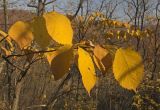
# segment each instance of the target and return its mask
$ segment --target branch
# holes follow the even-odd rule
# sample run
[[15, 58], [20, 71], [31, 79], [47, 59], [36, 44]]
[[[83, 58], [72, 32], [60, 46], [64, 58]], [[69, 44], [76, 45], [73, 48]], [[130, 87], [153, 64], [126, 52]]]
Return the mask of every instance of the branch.
[[47, 5], [52, 3], [56, 1], [57, 0], [53, 0], [44, 4]]
[[35, 5], [27, 4], [28, 7], [37, 8], [39, 8]]
[[44, 110], [49, 110], [47, 109], [52, 108], [52, 104], [56, 98], [56, 96], [59, 91], [64, 84], [66, 80], [70, 78], [70, 73], [69, 73], [65, 75], [56, 89], [55, 92], [53, 92], [50, 98], [46, 104], [46, 108], [45, 106]]
[[28, 65], [25, 70], [26, 71], [23, 71], [20, 73], [21, 77], [20, 75], [18, 79], [17, 82], [21, 82], [21, 81], [26, 75], [32, 64], [33, 64], [38, 61], [42, 59], [43, 58], [39, 58], [37, 59], [36, 59], [29, 64]]
[[80, 0], [77, 11], [76, 12], [73, 16], [71, 20], [73, 20], [77, 15], [80, 10], [80, 9], [82, 6], [84, 0]]
[[27, 109], [40, 108], [46, 107], [46, 105], [44, 104], [40, 105], [34, 105], [27, 107]]
[[116, 3], [112, 10], [111, 11], [109, 15], [109, 18], [112, 18], [112, 16], [116, 9], [118, 5], [120, 5], [122, 2], [117, 3], [117, 0]]
[[105, 0], [103, 0], [101, 3], [99, 10], [99, 12], [102, 10]]
[[29, 55], [33, 54], [37, 54], [51, 52], [56, 51], [56, 49], [52, 50], [45, 50], [47, 51], [43, 50], [39, 51], [35, 51], [24, 54], [13, 54], [6, 57], [6, 58], [15, 57], [20, 57]]
[[6, 36], [0, 40], [0, 43], [4, 41], [8, 36], [9, 35]]
[[11, 62], [9, 61], [11, 60], [7, 59], [8, 58], [2, 55], [1, 57], [9, 64], [14, 67], [21, 71], [25, 71], [24, 70], [15, 65]]

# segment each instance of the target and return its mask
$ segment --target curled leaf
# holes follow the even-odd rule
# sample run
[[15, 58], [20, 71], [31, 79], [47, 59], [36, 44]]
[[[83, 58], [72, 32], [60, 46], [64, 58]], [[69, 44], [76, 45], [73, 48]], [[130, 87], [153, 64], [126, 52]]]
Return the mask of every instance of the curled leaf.
[[94, 54], [93, 58], [96, 65], [100, 71], [104, 74], [106, 73], [108, 69], [112, 66], [112, 58], [109, 52], [110, 51], [106, 51], [108, 50], [103, 48], [99, 45], [96, 45], [94, 49]]
[[62, 47], [51, 53], [53, 54], [49, 56], [52, 57], [48, 59], [52, 61], [49, 61], [51, 66], [51, 70], [54, 75], [55, 80], [57, 80], [61, 78], [67, 73], [69, 72], [71, 63], [72, 63], [73, 57], [73, 50], [72, 46], [68, 45], [66, 45]]

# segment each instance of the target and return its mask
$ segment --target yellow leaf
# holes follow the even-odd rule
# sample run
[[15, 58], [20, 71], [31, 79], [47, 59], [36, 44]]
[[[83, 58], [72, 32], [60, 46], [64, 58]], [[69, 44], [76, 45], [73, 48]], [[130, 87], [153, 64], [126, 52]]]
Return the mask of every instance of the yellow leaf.
[[83, 16], [77, 16], [77, 19], [80, 21], [78, 22], [83, 22], [84, 18]]
[[1, 46], [2, 51], [4, 52], [6, 56], [7, 56], [11, 55], [11, 51], [7, 50], [5, 47]]
[[6, 33], [1, 30], [0, 31], [0, 35], [3, 35], [1, 36], [0, 37], [4, 36], [3, 37], [9, 36], [6, 34], [8, 33]]
[[125, 35], [125, 31], [123, 30], [122, 29], [119, 33], [120, 38], [121, 37], [124, 37]]
[[114, 37], [114, 35], [112, 31], [108, 31], [106, 35], [106, 36], [112, 38], [110, 37]]
[[141, 34], [141, 31], [139, 29], [135, 31], [137, 32], [136, 33], [136, 34], [138, 38]]
[[51, 13], [47, 13], [44, 15], [44, 19], [45, 17], [48, 32], [54, 40], [61, 44], [72, 44], [73, 31], [71, 25], [71, 24], [68, 18], [65, 16], [61, 14], [54, 12], [49, 12]]
[[9, 46], [11, 51], [15, 50], [14, 49], [14, 45], [13, 45], [10, 37], [7, 37], [6, 40], [8, 44], [8, 46]]
[[52, 48], [48, 48], [47, 51], [52, 51], [50, 52], [45, 53], [47, 59], [50, 65], [51, 65], [51, 63], [52, 59], [59, 53], [55, 50], [57, 49]]
[[48, 46], [51, 40], [52, 39], [61, 44], [67, 44], [71, 45], [72, 43], [73, 32], [70, 21], [69, 20], [66, 16], [63, 15], [56, 12], [51, 12], [47, 13], [42, 16], [35, 18], [35, 19], [32, 23], [33, 27], [33, 31], [35, 36], [35, 38], [39, 45], [44, 48], [44, 47]]
[[93, 54], [93, 58], [94, 62], [99, 70], [104, 74], [107, 73], [103, 71], [105, 71], [105, 68], [101, 61], [94, 55]]
[[3, 38], [0, 34], [0, 42]]
[[83, 84], [88, 93], [90, 94], [91, 89], [93, 88], [96, 83], [97, 77], [96, 77], [94, 65], [92, 60], [88, 52], [87, 52], [83, 49], [79, 47], [78, 50], [78, 56], [79, 54], [78, 61], [78, 67], [80, 72], [82, 76], [82, 78]]
[[140, 55], [136, 52], [129, 48], [125, 49], [121, 48], [116, 51], [115, 58], [113, 64], [113, 70], [115, 78], [119, 83], [121, 86], [127, 89], [136, 91], [136, 89], [140, 83], [143, 77], [144, 73], [143, 74], [144, 70], [144, 67], [142, 63], [142, 59]]
[[73, 57], [73, 50], [72, 46], [68, 45], [64, 45], [66, 46], [61, 47], [52, 53], [52, 58], [49, 59], [51, 63], [51, 70], [54, 75], [55, 80], [57, 80], [61, 78], [66, 74], [64, 73], [68, 73], [70, 68], [70, 64], [72, 63]]
[[108, 51], [100, 46], [101, 45], [96, 45], [94, 49], [94, 58], [93, 56], [94, 60], [94, 61], [99, 70], [104, 74], [106, 73], [108, 69], [112, 66], [112, 58], [109, 52], [110, 51]]
[[127, 28], [130, 28], [130, 25], [128, 23], [124, 23], [123, 26]]
[[34, 39], [38, 45], [42, 48], [46, 48], [50, 43], [52, 40], [52, 39], [48, 33], [46, 26], [46, 22], [44, 18], [40, 16], [39, 16], [35, 18], [34, 18], [32, 22], [31, 23], [33, 33], [34, 37]]
[[2, 37], [0, 34], [0, 41], [5, 39], [6, 42], [8, 46], [7, 50], [5, 47], [4, 48], [0, 42], [0, 46], [3, 52], [5, 52], [6, 56], [11, 55], [11, 53], [14, 49], [14, 47], [12, 43], [10, 38], [6, 36], [7, 37]]
[[30, 45], [30, 44], [33, 39], [33, 37], [30, 26], [28, 23], [20, 21], [17, 22], [10, 27], [9, 32], [8, 32], [10, 37], [17, 42], [21, 49]]

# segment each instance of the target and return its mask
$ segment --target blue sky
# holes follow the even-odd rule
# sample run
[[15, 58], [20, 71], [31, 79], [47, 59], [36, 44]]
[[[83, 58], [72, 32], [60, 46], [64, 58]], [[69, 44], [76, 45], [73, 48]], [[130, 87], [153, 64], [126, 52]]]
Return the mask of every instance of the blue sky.
[[[70, 9], [75, 7], [76, 9], [78, 2], [79, 4], [79, 0], [57, 0], [54, 4], [56, 5], [56, 9], [58, 10], [63, 9], [61, 10], [68, 9], [68, 11], [70, 7]], [[27, 5], [28, 4], [30, 0], [8, 0], [8, 4], [11, 4], [9, 5], [10, 7], [8, 8], [14, 8], [18, 9], [16, 8], [21, 9], [26, 9], [27, 11], [27, 9], [31, 10], [31, 8], [28, 8]], [[92, 8], [96, 9], [98, 5], [99, 7], [100, 3], [102, 0], [89, 0], [92, 1], [92, 5], [93, 7]], [[46, 10], [52, 10], [53, 4], [52, 4], [50, 6], [49, 4], [46, 8], [48, 9]], [[73, 2], [73, 6], [69, 7], [68, 7], [67, 3], [71, 3], [69, 2]], [[51, 0], [46, 0], [49, 1]], [[111, 0], [107, 0], [109, 1]], [[118, 0], [120, 1], [122, 0]]]
[[[65, 11], [69, 12], [73, 12], [74, 13], [77, 8], [77, 6], [79, 2], [79, 0], [57, 0], [54, 4], [55, 5], [55, 9], [56, 11], [64, 13]], [[10, 3], [9, 8], [22, 9], [36, 11], [34, 10], [36, 9], [32, 8], [27, 7], [27, 3], [28, 4], [30, 0], [8, 0], [9, 5]], [[117, 18], [118, 17], [120, 18], [118, 19], [123, 19], [123, 20], [125, 19], [124, 8], [125, 7], [127, 7], [123, 4], [122, 4], [117, 7], [115, 13]], [[90, 7], [90, 9], [91, 9], [96, 11], [97, 7], [98, 9], [102, 0], [90, 0], [92, 4]], [[51, 11], [53, 8], [53, 4], [52, 4], [51, 4], [47, 6], [46, 9], [47, 11]], [[157, 0], [150, 0], [156, 3]], [[117, 0], [119, 2], [124, 0]], [[1, 3], [2, 0], [0, 0]], [[46, 0], [49, 1], [51, 0]], [[111, 0], [106, 0], [109, 1]], [[72, 3], [74, 4], [71, 4]]]
[[[79, 2], [79, 0], [56, 0], [55, 4], [54, 2], [55, 8], [55, 10], [62, 13], [67, 12], [71, 12], [75, 13], [76, 9], [77, 11], [77, 6]], [[30, 0], [8, 0], [9, 7], [7, 8], [16, 9], [22, 9], [26, 10], [37, 11], [33, 8], [31, 8], [27, 7], [27, 3], [28, 4]], [[90, 9], [94, 10], [96, 11], [100, 6], [100, 4], [102, 0], [88, 0], [92, 2], [91, 3]], [[122, 6], [118, 6], [120, 7], [117, 7], [116, 11], [117, 13], [115, 14], [119, 17], [124, 17], [124, 15], [123, 11]], [[51, 5], [47, 5], [46, 9], [47, 11], [51, 11], [53, 8], [53, 4], [49, 4]], [[123, 0], [119, 0], [117, 1], [121, 1]], [[49, 1], [51, 0], [46, 0]], [[111, 0], [107, 0], [109, 1]], [[3, 0], [0, 0], [1, 1]]]
[[[59, 12], [64, 13], [64, 11], [72, 12], [74, 13], [77, 8], [77, 6], [79, 2], [79, 0], [56, 0], [55, 4], [54, 2], [55, 8], [55, 10]], [[9, 3], [13, 3], [12, 4], [10, 8], [23, 9], [35, 11], [35, 10], [36, 9], [32, 8], [27, 7], [27, 3], [28, 4], [30, 0], [9, 0]], [[124, 3], [123, 5], [119, 5], [116, 9], [116, 14], [115, 12], [116, 17], [118, 17], [120, 19], [124, 19], [124, 15], [125, 17], [123, 10], [124, 12], [123, 7], [124, 9]], [[91, 9], [96, 11], [98, 7], [99, 9], [100, 5], [100, 4], [102, 0], [90, 0], [88, 1], [92, 1]], [[47, 11], [51, 11], [53, 8], [53, 4], [51, 4], [47, 6], [46, 9]], [[74, 3], [70, 6], [67, 4], [70, 3], [72, 2]], [[118, 0], [118, 2], [122, 1], [124, 0]], [[109, 1], [111, 0], [107, 0], [105, 1]], [[115, 1], [117, 0], [113, 0], [111, 1]], [[51, 0], [46, 0], [49, 1]]]

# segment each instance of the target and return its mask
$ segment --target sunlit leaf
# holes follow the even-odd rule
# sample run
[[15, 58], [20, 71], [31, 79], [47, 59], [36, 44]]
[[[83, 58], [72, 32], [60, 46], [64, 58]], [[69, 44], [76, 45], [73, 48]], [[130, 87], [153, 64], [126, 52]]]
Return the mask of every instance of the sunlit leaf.
[[112, 65], [112, 58], [109, 52], [110, 51], [106, 51], [108, 50], [103, 48], [99, 45], [96, 45], [94, 49], [94, 58], [93, 56], [94, 60], [94, 61], [97, 66], [100, 71], [101, 69], [101, 71], [104, 75], [107, 71]]
[[72, 46], [68, 45], [64, 45], [66, 46], [61, 47], [55, 51], [49, 53], [51, 58], [49, 58], [49, 61], [51, 66], [51, 70], [54, 75], [55, 80], [57, 80], [61, 78], [67, 73], [69, 72], [71, 63], [72, 63], [73, 57], [73, 50]]
[[57, 42], [61, 44], [72, 44], [73, 31], [71, 25], [71, 24], [68, 18], [65, 16], [56, 12], [50, 12], [43, 15], [44, 16], [37, 17], [34, 19], [32, 23], [34, 36], [35, 36], [35, 39], [40, 46], [44, 48], [49, 45], [49, 44], [51, 40], [55, 40]]
[[10, 27], [9, 32], [8, 32], [10, 37], [17, 42], [21, 49], [30, 45], [30, 44], [33, 39], [33, 37], [30, 26], [28, 23], [20, 21], [17, 22]]
[[79, 54], [78, 61], [78, 67], [80, 72], [82, 76], [82, 78], [83, 84], [88, 93], [90, 94], [91, 89], [93, 88], [96, 83], [97, 78], [95, 72], [95, 70], [93, 62], [89, 53], [83, 49], [79, 47], [78, 50], [78, 56]]
[[58, 54], [56, 50], [57, 49], [52, 48], [48, 48], [47, 51], [51, 51], [46, 53], [45, 54], [47, 59], [50, 65], [51, 65], [51, 62], [54, 57]]
[[142, 63], [142, 59], [140, 55], [136, 52], [129, 48], [125, 49], [122, 48], [118, 49], [115, 55], [115, 58], [113, 64], [113, 70], [115, 78], [119, 83], [122, 87], [127, 88], [127, 89], [136, 91], [136, 89], [140, 83], [143, 77], [144, 67]]

